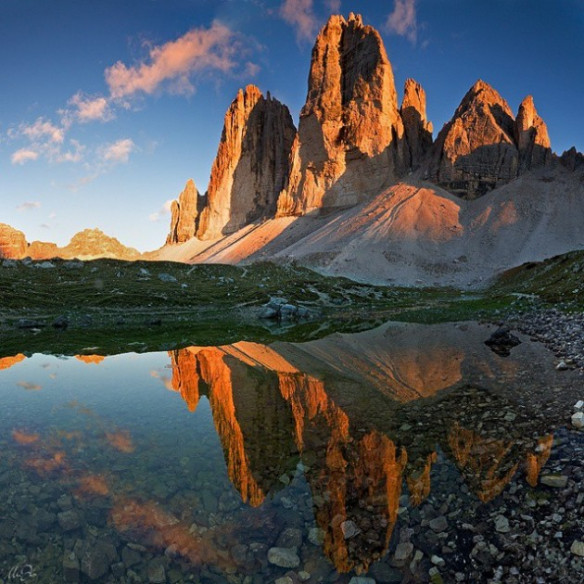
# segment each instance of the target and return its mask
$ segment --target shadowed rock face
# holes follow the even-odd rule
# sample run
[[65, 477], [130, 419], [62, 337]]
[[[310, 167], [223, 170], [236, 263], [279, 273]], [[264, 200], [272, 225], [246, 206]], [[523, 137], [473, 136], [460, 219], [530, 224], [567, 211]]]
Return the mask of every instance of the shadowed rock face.
[[11, 259], [19, 259], [25, 257], [27, 248], [27, 243], [24, 233], [11, 227], [11, 226], [2, 223], [0, 226], [0, 258]]
[[249, 84], [244, 91], [240, 90], [227, 112], [218, 152], [213, 165], [207, 195], [207, 204], [200, 214], [197, 235], [200, 239], [213, 239], [234, 231], [257, 219], [274, 215], [278, 195], [285, 186], [289, 173], [289, 158], [296, 131], [288, 108], [268, 95], [265, 99], [257, 87]]
[[332, 16], [320, 32], [313, 47], [306, 103], [301, 111], [298, 138], [294, 146], [290, 185], [278, 202], [279, 215], [299, 214], [318, 208], [352, 205], [362, 200], [401, 173], [407, 164], [407, 148], [404, 142], [404, 126], [399, 113], [392, 69], [381, 38], [376, 30], [363, 24], [361, 17], [351, 14], [347, 21], [341, 16]]
[[409, 159], [411, 167], [415, 169], [420, 165], [423, 159], [433, 144], [432, 135], [433, 128], [432, 123], [427, 120], [426, 115], [426, 97], [425, 92], [419, 83], [412, 79], [407, 79], [404, 88], [404, 94], [400, 111], [404, 126], [409, 152]]
[[526, 97], [520, 107], [516, 121], [507, 103], [488, 83], [478, 80], [466, 94], [450, 122], [444, 126], [437, 138], [429, 171], [429, 176], [431, 180], [464, 198], [473, 199], [515, 178], [528, 170], [552, 163], [552, 157], [546, 125], [537, 114], [531, 96]]
[[520, 105], [517, 117], [515, 123], [515, 138], [519, 153], [519, 168], [520, 172], [551, 163], [552, 152], [546, 124], [538, 114], [536, 110], [532, 96], [527, 96]]
[[171, 218], [170, 231], [167, 240], [167, 244], [182, 243], [194, 237], [196, 232], [196, 222], [198, 214], [199, 193], [192, 178], [186, 184], [185, 188], [180, 194], [177, 200], [173, 201], [171, 208]]

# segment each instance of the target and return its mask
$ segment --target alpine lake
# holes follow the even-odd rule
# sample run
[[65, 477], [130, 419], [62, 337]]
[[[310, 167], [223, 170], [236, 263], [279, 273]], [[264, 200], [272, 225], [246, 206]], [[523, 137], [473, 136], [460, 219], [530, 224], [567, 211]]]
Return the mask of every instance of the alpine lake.
[[497, 327], [472, 321], [431, 324], [388, 322], [360, 332], [338, 332], [307, 342], [276, 341], [266, 344], [245, 340], [220, 346], [202, 345], [151, 351], [138, 342], [134, 352], [105, 355], [89, 344], [73, 356], [23, 352], [0, 359], [1, 420], [0, 425], [0, 582], [36, 582], [289, 584], [323, 582], [360, 584], [414, 582], [579, 582], [582, 571], [584, 435], [570, 426], [574, 405], [582, 396], [582, 373], [556, 370], [553, 353], [525, 336], [510, 350], [494, 351], [485, 344]]

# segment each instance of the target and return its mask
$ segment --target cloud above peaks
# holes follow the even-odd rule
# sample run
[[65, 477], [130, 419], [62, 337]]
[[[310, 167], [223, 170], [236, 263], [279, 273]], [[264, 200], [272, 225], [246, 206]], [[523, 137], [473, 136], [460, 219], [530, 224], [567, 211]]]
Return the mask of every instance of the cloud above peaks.
[[16, 209], [18, 211], [30, 211], [41, 207], [41, 203], [37, 201], [32, 201], [34, 202], [25, 202], [17, 206]]
[[71, 112], [66, 112], [73, 115], [76, 120], [81, 123], [85, 123], [93, 121], [108, 121], [114, 118], [114, 114], [111, 110], [108, 100], [104, 96], [93, 97], [85, 96], [82, 92], [78, 92], [68, 101], [68, 105], [74, 108]]
[[312, 0], [285, 0], [280, 9], [280, 17], [295, 29], [297, 42], [307, 41], [312, 42], [316, 34], [318, 26], [318, 21], [315, 15]]
[[119, 61], [105, 71], [105, 78], [112, 98], [117, 99], [129, 97], [139, 93], [152, 94], [163, 85], [167, 85], [169, 89], [175, 93], [192, 93], [195, 89], [192, 83], [193, 76], [198, 73], [216, 71], [229, 74], [240, 65], [240, 59], [245, 52], [238, 36], [222, 23], [214, 22], [210, 28], [192, 29], [177, 39], [151, 48], [147, 59], [132, 66], [127, 66]]
[[392, 12], [388, 17], [386, 24], [386, 29], [390, 32], [406, 38], [415, 45], [417, 38], [417, 31], [418, 27], [416, 9], [416, 0], [394, 0], [394, 8]]
[[11, 160], [12, 164], [17, 165], [15, 164], [22, 165], [27, 162], [37, 160], [40, 154], [36, 151], [28, 148], [21, 148], [13, 153], [11, 156]]
[[174, 200], [167, 200], [158, 211], [154, 212], [149, 215], [149, 220], [153, 222], [157, 222], [166, 216], [170, 214], [172, 204]]
[[104, 162], [112, 164], [127, 163], [132, 152], [136, 150], [136, 146], [132, 139], [127, 138], [118, 140], [115, 142], [105, 146], [100, 149], [101, 158]]

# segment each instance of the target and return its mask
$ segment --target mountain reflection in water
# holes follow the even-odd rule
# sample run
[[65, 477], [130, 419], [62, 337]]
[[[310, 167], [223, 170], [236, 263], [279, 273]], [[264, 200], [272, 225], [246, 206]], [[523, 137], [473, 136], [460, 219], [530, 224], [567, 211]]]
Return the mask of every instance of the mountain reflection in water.
[[[519, 472], [530, 486], [537, 486], [539, 473], [551, 454], [554, 429], [562, 424], [573, 401], [569, 375], [557, 376], [543, 347], [525, 342], [503, 359], [482, 343], [492, 331], [476, 324], [423, 326], [391, 323], [362, 334], [337, 335], [303, 344], [278, 343], [268, 346], [247, 342], [221, 347], [192, 347], [170, 351], [166, 360], [159, 354], [156, 368], [146, 363], [150, 379], [181, 395], [190, 416], [208, 400], [212, 421], [224, 455], [226, 474], [245, 505], [224, 503], [240, 515], [233, 525], [214, 523], [218, 508], [215, 502], [194, 518], [189, 509], [200, 508], [207, 494], [173, 485], [171, 500], [149, 487], [149, 477], [161, 472], [169, 484], [173, 482], [172, 456], [155, 439], [158, 424], [171, 434], [173, 420], [148, 408], [146, 395], [133, 412], [143, 423], [125, 428], [115, 407], [116, 400], [124, 408], [124, 389], [119, 387], [117, 399], [110, 391], [105, 415], [72, 396], [65, 408], [85, 420], [62, 419], [63, 429], [45, 428], [39, 420], [18, 415], [9, 411], [1, 434], [10, 460], [47, 481], [65, 485], [79, 502], [100, 498], [101, 526], [108, 525], [118, 533], [110, 555], [117, 558], [127, 540], [167, 552], [167, 556], [194, 565], [213, 565], [219, 572], [247, 574], [270, 569], [264, 561], [234, 559], [216, 545], [216, 538], [232, 538], [241, 545], [254, 536], [269, 547], [275, 545], [279, 529], [270, 507], [272, 499], [286, 502], [285, 510], [299, 515], [292, 524], [311, 531], [311, 543], [317, 542], [338, 573], [363, 573], [393, 545], [392, 534], [405, 506], [411, 509], [423, 504], [433, 491], [433, 467], [441, 456], [452, 463], [473, 495], [485, 503], [494, 499]], [[175, 453], [181, 464], [196, 445], [188, 443], [188, 423], [182, 415]], [[103, 384], [117, 382], [97, 373], [114, 358], [77, 356]], [[305, 484], [308, 494], [305, 510], [286, 494], [292, 485]], [[20, 355], [0, 360], [0, 368], [13, 367], [13, 380], [28, 361]], [[90, 443], [99, 443], [101, 453], [117, 451], [115, 463], [98, 457], [85, 459]], [[146, 457], [141, 476], [125, 477], [138, 457]], [[58, 392], [47, 399], [54, 411], [62, 406]], [[17, 399], [35, 399], [53, 389], [42, 389]], [[129, 373], [135, 372], [143, 356], [133, 356]], [[171, 373], [160, 363], [170, 360]], [[81, 525], [70, 530], [93, 528]]]

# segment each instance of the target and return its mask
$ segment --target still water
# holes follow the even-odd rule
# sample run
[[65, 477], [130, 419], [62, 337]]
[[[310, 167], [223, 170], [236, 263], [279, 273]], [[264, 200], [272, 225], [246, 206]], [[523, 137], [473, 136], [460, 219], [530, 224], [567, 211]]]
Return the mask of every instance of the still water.
[[168, 352], [99, 356], [99, 347], [88, 347], [81, 356], [18, 355], [0, 359], [2, 414], [0, 420], [0, 578], [6, 582], [217, 583], [380, 582], [578, 582], [582, 558], [570, 548], [584, 537], [581, 516], [583, 498], [582, 435], [569, 429], [573, 404], [583, 396], [582, 377], [575, 372], [555, 370], [553, 354], [526, 338], [504, 358], [483, 344], [494, 329], [473, 323], [428, 326], [390, 323], [360, 334], [338, 334], [305, 344], [277, 343], [268, 346], [247, 342], [218, 347], [190, 347]]

